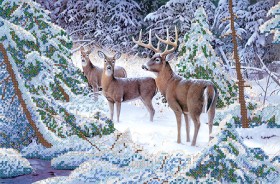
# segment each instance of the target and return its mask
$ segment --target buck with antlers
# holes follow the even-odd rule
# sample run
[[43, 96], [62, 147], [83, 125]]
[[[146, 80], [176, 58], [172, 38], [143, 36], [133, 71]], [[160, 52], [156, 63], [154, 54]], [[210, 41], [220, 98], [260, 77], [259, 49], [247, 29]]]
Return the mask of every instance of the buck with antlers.
[[116, 60], [120, 58], [120, 53], [118, 53], [113, 57], [109, 57], [102, 52], [98, 50], [98, 54], [100, 58], [104, 59], [104, 68], [102, 76], [102, 90], [105, 97], [107, 98], [109, 105], [111, 116], [111, 120], [113, 120], [114, 109], [114, 105], [116, 102], [117, 116], [117, 122], [119, 122], [119, 118], [121, 109], [121, 103], [124, 102], [134, 100], [140, 98], [146, 107], [150, 114], [150, 121], [153, 121], [153, 118], [155, 111], [152, 104], [152, 100], [155, 95], [157, 91], [156, 85], [154, 79], [150, 77], [134, 78], [118, 78], [114, 77], [114, 72], [115, 64]]
[[[92, 64], [89, 58], [89, 54], [93, 51], [88, 50], [86, 52], [82, 46], [81, 51], [82, 65], [84, 74], [86, 77], [90, 86], [92, 87], [94, 92], [97, 92], [101, 87], [101, 81], [103, 70], [103, 69]], [[116, 66], [114, 70], [115, 70], [114, 75], [119, 78], [126, 78], [127, 76], [126, 70], [122, 67], [120, 66]]]
[[[165, 41], [156, 35], [157, 39], [159, 40], [156, 48], [152, 45], [151, 36], [151, 29], [149, 35], [149, 44], [142, 43], [142, 31], [141, 29], [138, 41], [133, 38], [133, 42], [141, 46], [149, 49], [155, 52], [155, 53], [149, 61], [142, 66], [142, 68], [148, 71], [154, 72], [156, 75], [156, 79], [155, 79], [157, 87], [162, 94], [166, 99], [170, 107], [174, 112], [176, 117], [177, 123], [177, 129], [178, 133], [177, 138], [177, 142], [181, 144], [181, 118], [183, 113], [185, 119], [186, 127], [187, 142], [190, 142], [189, 117], [190, 116], [194, 123], [194, 133], [192, 142], [191, 146], [195, 146], [198, 133], [200, 126], [200, 116], [203, 112], [207, 112], [208, 114], [209, 136], [212, 131], [213, 121], [215, 114], [215, 109], [218, 96], [218, 93], [214, 85], [211, 81], [206, 80], [194, 79], [187, 80], [181, 77], [174, 73], [168, 61], [172, 59], [171, 54], [175, 51], [177, 47], [178, 37], [177, 29], [175, 26], [175, 40], [174, 42], [170, 40], [168, 29], [167, 30], [167, 38]], [[160, 52], [160, 43], [166, 44], [166, 48], [164, 52]], [[168, 46], [172, 46], [171, 50]], [[209, 138], [210, 141], [210, 135]]]

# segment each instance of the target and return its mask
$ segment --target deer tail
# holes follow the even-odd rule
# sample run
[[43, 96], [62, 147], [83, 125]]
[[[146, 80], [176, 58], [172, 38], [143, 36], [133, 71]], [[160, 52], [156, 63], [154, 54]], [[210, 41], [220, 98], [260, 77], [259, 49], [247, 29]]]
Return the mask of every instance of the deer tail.
[[203, 93], [204, 99], [204, 105], [203, 103], [204, 108], [203, 108], [205, 113], [208, 112], [208, 111], [212, 105], [216, 105], [216, 103], [218, 96], [218, 92], [215, 86], [211, 85], [207, 86], [204, 90], [204, 95]]

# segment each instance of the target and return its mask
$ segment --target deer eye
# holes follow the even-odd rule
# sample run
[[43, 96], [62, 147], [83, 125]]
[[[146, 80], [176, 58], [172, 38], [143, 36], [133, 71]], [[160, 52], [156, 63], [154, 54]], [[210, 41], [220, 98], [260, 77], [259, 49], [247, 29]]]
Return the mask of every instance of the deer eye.
[[155, 59], [156, 63], [160, 63], [161, 61], [161, 59], [159, 58], [157, 58]]
[[107, 61], [108, 60], [104, 60], [105, 64]]
[[90, 54], [86, 54], [87, 58], [89, 55]]

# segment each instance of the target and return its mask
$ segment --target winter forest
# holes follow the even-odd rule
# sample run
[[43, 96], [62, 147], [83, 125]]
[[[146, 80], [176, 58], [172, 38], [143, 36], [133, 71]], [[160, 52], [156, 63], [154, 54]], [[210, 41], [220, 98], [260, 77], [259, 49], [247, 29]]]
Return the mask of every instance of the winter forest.
[[0, 183], [35, 184], [132, 183], [174, 183], [280, 183], [280, 1], [275, 0], [79, 0], [0, 0]]

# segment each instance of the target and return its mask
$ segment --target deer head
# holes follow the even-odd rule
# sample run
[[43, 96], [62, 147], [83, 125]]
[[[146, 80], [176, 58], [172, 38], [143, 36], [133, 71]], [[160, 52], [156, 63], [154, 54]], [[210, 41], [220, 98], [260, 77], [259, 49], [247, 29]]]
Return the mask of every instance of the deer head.
[[[151, 36], [151, 29], [149, 32], [149, 40], [148, 44], [143, 43], [142, 40], [142, 29], [140, 32], [138, 41], [136, 41], [133, 37], [133, 42], [145, 48], [147, 48], [155, 52], [155, 53], [149, 61], [143, 65], [142, 66], [143, 69], [157, 73], [159, 73], [164, 67], [168, 61], [172, 59], [174, 55], [170, 54], [172, 53], [176, 50], [177, 46], [178, 38], [178, 34], [176, 26], [175, 28], [175, 40], [173, 43], [170, 39], [169, 35], [169, 31], [167, 28], [167, 36], [166, 40], [161, 39], [157, 34], [156, 36], [158, 40], [159, 40], [156, 48], [152, 45]], [[166, 49], [162, 52], [160, 49], [160, 43], [162, 43], [166, 44]], [[171, 50], [170, 48], [169, 50], [169, 46], [172, 46]]]
[[113, 57], [110, 57], [105, 54], [101, 51], [98, 51], [98, 56], [103, 59], [104, 59], [104, 70], [106, 75], [109, 76], [113, 76], [114, 72], [114, 69], [116, 60], [120, 58], [121, 57], [121, 53], [117, 52]]
[[93, 51], [91, 50], [87, 50], [87, 51], [83, 48], [85, 47], [81, 47], [80, 52], [81, 50], [81, 55], [82, 65], [83, 67], [87, 66], [88, 63], [92, 63], [91, 62], [89, 58], [89, 54]]

